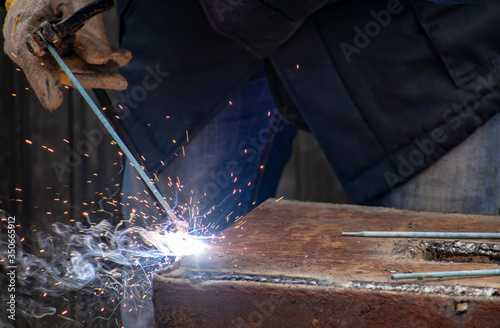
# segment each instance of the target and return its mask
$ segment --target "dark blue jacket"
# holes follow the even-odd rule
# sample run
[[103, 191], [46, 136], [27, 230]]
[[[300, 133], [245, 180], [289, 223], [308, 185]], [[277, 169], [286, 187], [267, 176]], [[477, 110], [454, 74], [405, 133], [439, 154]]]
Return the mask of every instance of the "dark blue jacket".
[[[185, 141], [186, 131], [191, 136], [224, 105], [263, 61], [267, 59], [279, 106], [287, 108], [296, 107], [308, 127], [317, 138], [352, 202], [363, 204], [375, 204], [377, 198], [423, 170], [465, 139], [500, 110], [500, 96], [496, 88], [500, 82], [500, 1], [444, 6], [422, 1], [391, 0], [387, 1], [359, 0], [354, 1], [228, 0], [201, 0], [203, 11], [196, 0], [171, 1], [165, 0], [128, 0], [120, 6], [123, 30], [121, 47], [132, 49], [136, 59], [122, 72], [137, 89], [129, 90], [129, 99], [137, 99], [126, 104], [123, 113], [124, 122], [145, 158], [149, 169], [158, 170]], [[153, 72], [161, 80], [154, 88], [140, 87]]]

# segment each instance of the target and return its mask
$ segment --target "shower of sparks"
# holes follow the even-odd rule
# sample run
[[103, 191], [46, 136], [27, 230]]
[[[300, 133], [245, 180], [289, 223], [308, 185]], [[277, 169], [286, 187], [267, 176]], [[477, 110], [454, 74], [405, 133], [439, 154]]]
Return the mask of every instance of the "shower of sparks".
[[[82, 326], [103, 326], [100, 322], [118, 315], [122, 307], [130, 308], [130, 312], [140, 313], [151, 299], [153, 278], [159, 271], [168, 267], [183, 256], [200, 253], [207, 249], [207, 242], [215, 237], [196, 237], [191, 235], [171, 232], [168, 225], [156, 225], [153, 230], [142, 227], [132, 226], [130, 220], [122, 221], [116, 226], [105, 220], [95, 224], [91, 222], [87, 212], [83, 214], [87, 216], [88, 223], [77, 222], [72, 226], [58, 222], [52, 225], [53, 230], [49, 232], [32, 230], [34, 238], [28, 246], [18, 237], [16, 243], [18, 282], [18, 290], [17, 301], [24, 306], [19, 308], [18, 315], [30, 320], [60, 314], [72, 320], [75, 313], [88, 313]], [[7, 258], [7, 242], [5, 237], [0, 243], [0, 258]], [[81, 301], [74, 303], [67, 303], [67, 296], [77, 291]], [[4, 230], [8, 215], [0, 210], [1, 225], [0, 231]], [[10, 327], [8, 320], [0, 315], [0, 327]], [[33, 243], [38, 250], [36, 254], [30, 251]], [[7, 263], [0, 262], [0, 267], [6, 270]], [[7, 294], [5, 292], [0, 297], [3, 301]], [[115, 327], [121, 327], [118, 318]]]
[[[30, 227], [30, 239], [18, 238], [17, 243], [19, 277], [19, 299], [23, 304], [20, 315], [29, 318], [39, 318], [47, 316], [64, 316], [66, 321], [79, 316], [75, 313], [84, 313], [85, 320], [80, 319], [76, 326], [93, 327], [104, 327], [100, 322], [106, 322], [106, 327], [121, 327], [121, 322], [108, 319], [118, 317], [121, 309], [139, 313], [144, 310], [144, 302], [151, 299], [153, 277], [161, 270], [169, 267], [183, 256], [202, 253], [221, 236], [197, 237], [195, 233], [203, 235], [235, 220], [234, 229], [243, 230], [246, 222], [236, 213], [225, 213], [221, 223], [212, 222], [206, 217], [214, 216], [220, 208], [241, 195], [245, 186], [251, 186], [252, 182], [244, 181], [228, 171], [230, 175], [227, 182], [232, 190], [209, 207], [202, 206], [201, 201], [212, 200], [207, 193], [193, 191], [194, 187], [175, 176], [162, 178], [174, 192], [170, 197], [176, 213], [190, 223], [193, 230], [192, 234], [172, 232], [172, 223], [165, 223], [161, 206], [145, 191], [127, 197], [141, 204], [141, 209], [131, 213], [130, 219], [121, 221], [117, 226], [97, 216], [104, 213], [112, 218], [121, 206], [128, 205], [126, 196], [118, 200], [97, 193], [102, 199], [93, 201], [87, 200], [78, 204], [73, 204], [56, 193], [57, 188], [43, 186], [58, 204], [67, 204], [68, 208], [78, 208], [88, 222], [83, 222], [70, 216], [76, 211], [63, 211], [71, 224], [55, 223], [49, 233], [34, 226]], [[41, 149], [59, 155], [63, 146], [41, 145], [37, 138], [34, 143], [26, 138], [25, 143], [37, 146], [30, 149]], [[55, 217], [63, 212], [52, 209], [48, 212], [40, 204], [33, 206], [43, 213]], [[113, 206], [115, 210], [94, 210], [92, 206], [102, 202]], [[0, 259], [5, 258], [6, 240], [0, 240]], [[190, 150], [182, 144], [183, 140], [178, 139], [184, 157]], [[155, 217], [144, 213], [145, 208], [161, 214]], [[4, 327], [5, 318], [0, 314], [0, 327]], [[69, 147], [70, 141], [63, 138], [64, 147]], [[186, 129], [185, 142], [190, 143], [189, 134]], [[0, 260], [0, 270], [5, 269], [5, 262]], [[88, 184], [98, 181], [85, 179]], [[181, 200], [180, 194], [190, 196]], [[162, 167], [169, 163], [160, 160]], [[7, 215], [0, 210], [0, 218]], [[262, 114], [271, 117], [271, 111]], [[94, 223], [92, 217], [102, 221]], [[81, 156], [91, 157], [90, 152]], [[22, 188], [16, 188], [16, 192], [22, 192]], [[4, 301], [4, 295], [0, 294], [0, 300]], [[120, 166], [119, 158], [114, 165]], [[120, 156], [124, 156], [122, 152], [116, 151]], [[111, 141], [115, 147], [117, 142]], [[0, 231], [5, 229], [0, 225]]]

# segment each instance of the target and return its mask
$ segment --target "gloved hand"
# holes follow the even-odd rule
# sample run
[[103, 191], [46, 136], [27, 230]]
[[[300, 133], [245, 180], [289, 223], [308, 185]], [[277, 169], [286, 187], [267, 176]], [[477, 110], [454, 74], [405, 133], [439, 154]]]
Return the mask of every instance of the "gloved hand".
[[[43, 106], [51, 110], [60, 106], [63, 98], [62, 90], [63, 84], [71, 85], [69, 79], [62, 71], [51, 55], [46, 55], [40, 58], [32, 54], [26, 46], [24, 39], [27, 34], [31, 33], [45, 21], [51, 21], [56, 18], [65, 18], [93, 0], [16, 0], [8, 9], [3, 30], [5, 40], [4, 51], [11, 59], [23, 69], [28, 80]], [[132, 57], [130, 51], [122, 49], [112, 49], [105, 32], [102, 16], [98, 15], [89, 20], [76, 34], [70, 45], [71, 50], [62, 56], [64, 60], [84, 88], [91, 88], [124, 90], [127, 86], [126, 80], [119, 74], [115, 72], [116, 68], [126, 65]]]

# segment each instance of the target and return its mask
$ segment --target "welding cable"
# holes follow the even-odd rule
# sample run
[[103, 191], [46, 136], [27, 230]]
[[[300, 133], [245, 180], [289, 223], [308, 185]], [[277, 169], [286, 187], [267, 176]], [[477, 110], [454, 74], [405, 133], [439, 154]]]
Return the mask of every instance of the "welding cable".
[[[92, 89], [93, 92], [97, 100], [101, 106], [101, 111], [106, 117], [108, 121], [118, 135], [122, 140], [134, 157], [139, 163], [142, 168], [146, 168], [146, 165], [143, 159], [129, 135], [124, 125], [119, 117], [117, 112], [106, 90], [102, 89]], [[146, 169], [145, 172], [151, 180], [153, 178]]]

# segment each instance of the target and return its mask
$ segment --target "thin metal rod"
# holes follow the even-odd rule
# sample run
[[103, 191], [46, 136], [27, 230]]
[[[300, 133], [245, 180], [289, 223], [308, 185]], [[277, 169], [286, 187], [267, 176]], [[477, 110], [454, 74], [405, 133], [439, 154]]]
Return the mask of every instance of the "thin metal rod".
[[359, 232], [342, 232], [342, 235], [347, 236], [374, 237], [380, 237], [403, 238], [434, 238], [475, 239], [495, 239], [500, 238], [500, 233], [485, 233], [463, 232], [411, 232], [389, 231], [363, 231]]
[[391, 279], [405, 279], [428, 278], [444, 278], [457, 277], [480, 276], [489, 276], [500, 275], [500, 269], [494, 269], [490, 270], [480, 270], [458, 271], [432, 272], [414, 273], [407, 273], [393, 274]]
[[38, 34], [47, 46], [48, 49], [61, 67], [71, 80], [73, 84], [83, 97], [101, 122], [110, 134], [142, 179], [165, 210], [169, 217], [179, 230], [183, 230], [177, 217], [160, 192], [150, 179], [128, 148], [112, 127], [85, 90], [59, 55], [54, 48], [43, 36], [40, 32]]

